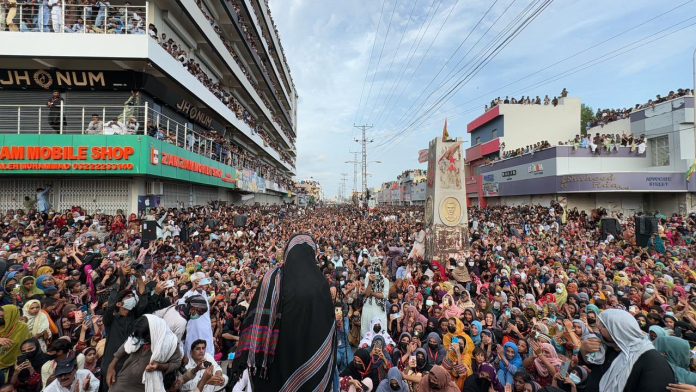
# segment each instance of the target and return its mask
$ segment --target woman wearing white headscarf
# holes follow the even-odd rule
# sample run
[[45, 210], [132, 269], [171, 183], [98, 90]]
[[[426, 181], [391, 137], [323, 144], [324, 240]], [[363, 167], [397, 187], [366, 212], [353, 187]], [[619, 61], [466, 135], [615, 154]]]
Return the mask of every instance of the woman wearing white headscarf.
[[32, 336], [38, 340], [42, 351], [46, 352], [47, 348], [46, 341], [51, 338], [50, 324], [48, 316], [41, 308], [41, 303], [37, 300], [28, 300], [23, 307], [23, 315], [27, 320], [27, 325]]
[[[375, 257], [372, 261], [365, 279], [365, 297], [362, 314], [361, 323], [361, 338], [365, 337], [372, 327], [371, 323], [373, 319], [387, 320], [387, 310], [389, 287], [389, 280], [382, 274], [381, 267], [381, 261]], [[386, 329], [386, 324], [380, 327]]]
[[165, 392], [165, 376], [174, 372], [181, 366], [182, 354], [179, 348], [177, 337], [169, 328], [164, 320], [154, 315], [146, 314], [135, 321], [133, 332], [114, 355], [107, 373], [107, 381], [110, 392]]
[[667, 359], [658, 352], [648, 338], [641, 330], [635, 318], [625, 311], [616, 309], [607, 309], [599, 315], [599, 330], [608, 346], [619, 352], [600, 380], [599, 390], [603, 392], [658, 391], [665, 391], [669, 383], [675, 383], [676, 379]]

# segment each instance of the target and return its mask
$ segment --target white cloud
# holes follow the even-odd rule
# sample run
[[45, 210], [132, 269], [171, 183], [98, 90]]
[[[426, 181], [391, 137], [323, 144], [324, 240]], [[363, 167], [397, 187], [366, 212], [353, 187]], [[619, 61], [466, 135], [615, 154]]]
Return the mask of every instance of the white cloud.
[[[622, 106], [626, 102], [642, 102], [654, 95], [691, 84], [689, 61], [691, 54], [683, 40], [693, 29], [670, 37], [660, 43], [559, 80], [522, 91], [523, 87], [545, 80], [565, 69], [584, 62], [606, 51], [681, 20], [696, 7], [690, 4], [529, 79], [502, 89], [500, 87], [667, 10], [677, 5], [644, 0], [633, 1], [628, 8], [624, 2], [605, 2], [599, 11], [593, 1], [566, 2], [556, 1], [495, 59], [440, 109], [429, 115], [425, 123], [407, 133], [398, 143], [387, 148], [376, 148], [377, 144], [398, 130], [397, 122], [490, 5], [489, 1], [459, 1], [447, 23], [442, 24], [455, 0], [417, 0], [413, 19], [407, 24], [413, 2], [399, 1], [379, 67], [370, 69], [368, 82], [376, 71], [371, 95], [363, 112], [368, 123], [375, 121], [378, 113], [385, 113], [370, 134], [378, 140], [369, 147], [369, 158], [384, 161], [382, 165], [369, 167], [374, 174], [369, 183], [373, 186], [394, 178], [405, 169], [418, 167], [417, 151], [427, 145], [428, 140], [441, 134], [443, 118], [449, 118], [450, 134], [466, 138], [466, 124], [480, 114], [491, 98], [500, 95], [555, 95], [564, 87], [594, 107]], [[379, 54], [394, 0], [386, 0], [380, 31], [376, 32], [382, 1], [270, 0], [271, 7], [300, 97], [298, 120], [298, 178], [314, 177], [323, 184], [326, 195], [336, 195], [341, 172], [352, 173], [352, 165], [344, 164], [360, 146], [352, 140], [359, 134], [353, 124], [374, 39], [377, 34], [374, 57]], [[439, 82], [489, 26], [492, 30], [471, 53], [469, 58], [525, 6], [524, 2], [516, 2], [497, 24], [492, 23], [512, 0], [500, 1], [438, 78]], [[429, 7], [442, 3], [413, 57], [409, 57], [409, 49], [419, 40]], [[688, 66], [680, 72], [660, 72], [660, 68], [672, 70]], [[396, 92], [385, 108], [388, 91]], [[417, 73], [412, 72], [428, 51]], [[428, 106], [416, 102], [416, 111]], [[397, 53], [396, 47], [403, 34], [403, 40]], [[404, 117], [409, 118], [416, 113], [412, 110]], [[392, 88], [400, 77], [400, 86]], [[441, 27], [438, 39], [432, 42]]]

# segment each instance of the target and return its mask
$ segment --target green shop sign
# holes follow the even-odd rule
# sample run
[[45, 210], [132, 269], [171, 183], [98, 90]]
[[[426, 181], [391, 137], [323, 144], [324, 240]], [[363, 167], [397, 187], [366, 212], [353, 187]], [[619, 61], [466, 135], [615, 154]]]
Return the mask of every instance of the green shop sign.
[[148, 136], [135, 135], [0, 135], [0, 175], [148, 175], [220, 187], [237, 188], [240, 174], [233, 168], [213, 160]]

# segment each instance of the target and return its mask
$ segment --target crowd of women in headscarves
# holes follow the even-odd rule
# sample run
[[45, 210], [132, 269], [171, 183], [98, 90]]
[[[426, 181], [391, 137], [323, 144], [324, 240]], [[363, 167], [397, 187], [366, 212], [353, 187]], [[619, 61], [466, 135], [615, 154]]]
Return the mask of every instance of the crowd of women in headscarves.
[[[458, 259], [430, 261], [413, 254], [404, 238], [389, 233], [377, 247], [360, 251], [357, 263], [347, 262], [333, 274], [339, 335], [338, 352], [342, 391], [556, 391], [696, 391], [696, 368], [692, 367], [693, 347], [696, 342], [696, 276], [694, 270], [696, 216], [656, 215], [660, 226], [645, 249], [636, 245], [633, 219], [617, 214], [624, 231], [616, 236], [602, 233], [598, 211], [565, 210], [556, 203], [550, 207], [532, 206], [470, 209], [469, 246]], [[417, 238], [420, 227], [410, 237]]]
[[[695, 216], [657, 214], [660, 224], [647, 249], [636, 246], [632, 219], [620, 217], [624, 235], [603, 237], [596, 214], [551, 206], [496, 207], [470, 210], [468, 243], [456, 260], [427, 260], [422, 246], [427, 235], [421, 207], [389, 207], [368, 211], [351, 207], [237, 206], [214, 205], [183, 209], [157, 209], [140, 215], [108, 215], [79, 208], [61, 212], [7, 211], [0, 219], [0, 268], [4, 269], [0, 291], [0, 391], [169, 390], [193, 391], [252, 390], [251, 380], [269, 369], [273, 357], [289, 351], [308, 352], [325, 346], [325, 326], [275, 331], [267, 314], [319, 313], [309, 299], [304, 310], [291, 306], [286, 296], [298, 295], [274, 277], [275, 267], [287, 261], [286, 247], [295, 233], [311, 233], [312, 252], [297, 253], [316, 260], [322, 278], [328, 283], [335, 323], [334, 391], [534, 391], [547, 390], [586, 391], [693, 390], [696, 374], [691, 372], [692, 347], [696, 338], [696, 277], [693, 272]], [[226, 373], [223, 366], [238, 353], [253, 372]], [[157, 222], [157, 240], [142, 240], [142, 222]], [[316, 385], [327, 385], [328, 379], [308, 370], [297, 377], [316, 374]], [[296, 373], [285, 364], [299, 359], [291, 355], [282, 361], [288, 378]], [[257, 381], [257, 391], [286, 386]], [[301, 276], [311, 276], [312, 270], [300, 263]], [[315, 320], [295, 317], [293, 325]], [[244, 226], [238, 226], [240, 214], [247, 218]]]

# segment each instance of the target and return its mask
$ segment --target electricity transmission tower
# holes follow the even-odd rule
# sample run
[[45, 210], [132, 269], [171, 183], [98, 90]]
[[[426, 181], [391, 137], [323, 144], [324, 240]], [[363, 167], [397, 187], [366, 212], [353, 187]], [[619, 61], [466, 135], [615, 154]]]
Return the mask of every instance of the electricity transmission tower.
[[355, 128], [361, 129], [362, 133], [361, 139], [355, 139], [355, 141], [361, 144], [362, 148], [362, 192], [365, 197], [367, 194], [367, 144], [375, 141], [372, 139], [367, 139], [366, 134], [367, 129], [373, 128], [373, 125], [354, 125]]

